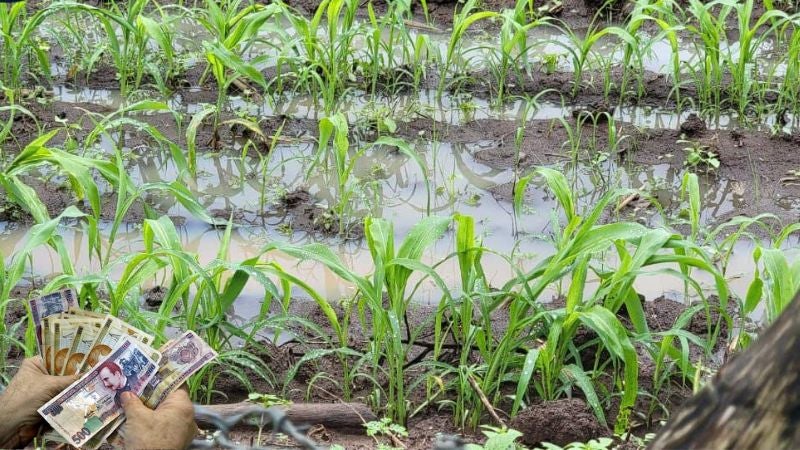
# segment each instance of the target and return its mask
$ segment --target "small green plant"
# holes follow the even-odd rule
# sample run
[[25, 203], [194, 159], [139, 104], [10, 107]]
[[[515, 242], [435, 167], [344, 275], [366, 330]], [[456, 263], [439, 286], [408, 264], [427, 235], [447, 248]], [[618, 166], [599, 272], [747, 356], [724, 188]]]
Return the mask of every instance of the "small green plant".
[[477, 103], [470, 97], [458, 102], [458, 107], [462, 115], [464, 122], [469, 122], [474, 120], [475, 114], [478, 109]]
[[516, 441], [522, 436], [522, 433], [513, 429], [501, 428], [485, 425], [482, 428], [482, 432], [487, 438], [486, 442], [482, 445], [474, 444], [468, 444], [465, 450], [522, 450], [526, 448]]
[[255, 403], [266, 408], [275, 406], [288, 405], [292, 402], [279, 396], [273, 394], [261, 393], [250, 393], [248, 396], [248, 401]]
[[605, 437], [597, 439], [592, 439], [587, 442], [574, 442], [562, 447], [558, 445], [549, 443], [542, 443], [540, 447], [536, 450], [609, 450], [614, 448], [614, 441], [610, 438]]
[[379, 420], [368, 422], [364, 425], [366, 429], [366, 434], [371, 437], [382, 436], [409, 437], [407, 429], [403, 426], [393, 422], [391, 418], [386, 417]]
[[713, 151], [710, 146], [697, 141], [681, 139], [676, 142], [679, 144], [684, 145], [683, 149], [686, 153], [685, 165], [691, 168], [702, 169], [709, 171], [717, 169], [720, 165], [720, 161], [716, 152]]
[[488, 19], [495, 18], [499, 16], [498, 12], [486, 11], [481, 11], [473, 12], [479, 9], [476, 0], [467, 0], [464, 5], [454, 17], [452, 30], [445, 57], [440, 68], [440, 80], [437, 92], [437, 96], [440, 100], [448, 82], [448, 75], [453, 74], [461, 74], [465, 72], [465, 68], [461, 64], [457, 64], [458, 57], [462, 56], [464, 39], [462, 39], [467, 30], [476, 22]]
[[559, 63], [561, 59], [565, 58], [564, 54], [556, 53], [548, 53], [542, 56], [543, 68], [544, 66], [546, 74], [551, 74], [555, 73], [558, 68]]
[[32, 67], [25, 63], [25, 59], [32, 61], [34, 56], [39, 68], [48, 78], [50, 75], [50, 64], [46, 46], [40, 44], [36, 35], [42, 23], [52, 10], [48, 8], [42, 9], [29, 16], [24, 2], [0, 4], [0, 100], [5, 89], [5, 103], [14, 104], [17, 98], [16, 91], [22, 87], [23, 70], [27, 67]]

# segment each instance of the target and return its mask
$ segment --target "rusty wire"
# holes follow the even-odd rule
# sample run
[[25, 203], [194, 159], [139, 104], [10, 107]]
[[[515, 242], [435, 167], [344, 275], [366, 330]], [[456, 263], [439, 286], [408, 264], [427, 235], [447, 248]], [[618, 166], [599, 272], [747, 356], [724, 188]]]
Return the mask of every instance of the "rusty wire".
[[193, 441], [192, 448], [220, 448], [242, 450], [256, 450], [267, 449], [267, 447], [254, 447], [238, 444], [230, 438], [230, 433], [233, 428], [242, 422], [263, 428], [271, 425], [273, 433], [282, 433], [295, 440], [299, 447], [309, 450], [321, 450], [321, 447], [308, 437], [294, 424], [288, 418], [285, 412], [280, 407], [265, 408], [261, 406], [254, 405], [235, 415], [223, 417], [212, 410], [199, 405], [194, 405], [194, 412], [196, 420], [212, 424], [216, 429], [211, 439], [200, 439]]
[[[216, 430], [210, 439], [193, 440], [192, 447], [197, 449], [220, 448], [238, 450], [270, 450], [276, 447], [261, 447], [238, 444], [230, 438], [230, 433], [234, 427], [243, 423], [263, 428], [271, 425], [273, 433], [283, 433], [296, 441], [299, 447], [309, 450], [323, 450], [315, 442], [304, 434], [299, 427], [291, 422], [283, 409], [275, 407], [267, 408], [254, 405], [235, 415], [223, 417], [212, 410], [200, 405], [194, 405], [194, 414], [197, 421], [212, 424]], [[433, 450], [465, 450], [465, 441], [459, 436], [440, 434], [436, 438], [433, 444]]]

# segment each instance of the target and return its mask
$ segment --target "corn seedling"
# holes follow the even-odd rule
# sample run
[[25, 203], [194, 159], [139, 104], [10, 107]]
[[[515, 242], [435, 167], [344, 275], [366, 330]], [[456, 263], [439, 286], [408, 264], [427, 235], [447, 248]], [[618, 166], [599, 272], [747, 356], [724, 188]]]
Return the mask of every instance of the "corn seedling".
[[337, 200], [333, 208], [339, 222], [339, 234], [343, 235], [346, 230], [346, 220], [353, 208], [354, 189], [352, 180], [354, 167], [358, 159], [371, 149], [382, 147], [392, 147], [412, 159], [419, 167], [424, 177], [427, 193], [427, 199], [426, 212], [430, 214], [430, 200], [431, 196], [430, 183], [427, 176], [427, 169], [424, 160], [403, 140], [384, 136], [371, 145], [367, 145], [352, 153], [348, 136], [349, 129], [346, 117], [340, 113], [331, 117], [322, 119], [319, 124], [319, 144], [314, 160], [308, 169], [307, 178], [315, 168], [322, 164], [332, 168], [336, 179], [337, 195], [334, 196]]
[[314, 99], [321, 97], [323, 110], [327, 114], [331, 114], [335, 111], [338, 98], [348, 90], [347, 84], [353, 76], [354, 58], [352, 43], [360, 28], [355, 22], [355, 16], [358, 4], [357, 0], [323, 0], [310, 20], [301, 15], [287, 12], [286, 16], [299, 36], [278, 59], [279, 70], [286, 63], [299, 85], [305, 86]]
[[520, 12], [519, 8], [524, 7], [524, 2], [518, 2], [516, 10], [505, 10], [501, 15], [502, 25], [500, 31], [500, 45], [496, 47], [488, 47], [489, 53], [489, 67], [496, 81], [496, 98], [498, 102], [504, 101], [507, 94], [508, 75], [512, 75], [519, 81], [522, 77], [522, 69], [529, 69], [528, 55], [530, 47], [527, 41], [528, 33], [533, 29], [547, 23], [546, 19], [538, 20], [528, 23], [520, 23], [520, 17], [524, 18], [525, 14]]
[[[323, 264], [343, 280], [356, 287], [360, 318], [371, 332], [367, 355], [370, 361], [371, 379], [377, 380], [379, 373], [383, 373], [389, 381], [386, 397], [387, 416], [397, 423], [404, 424], [408, 413], [407, 407], [405, 373], [409, 350], [417, 336], [419, 330], [408, 329], [406, 315], [410, 300], [419, 283], [409, 290], [411, 274], [417, 272], [425, 279], [430, 278], [441, 288], [446, 298], [450, 296], [443, 281], [433, 269], [420, 261], [423, 252], [445, 232], [450, 222], [449, 218], [430, 216], [420, 221], [408, 233], [397, 250], [395, 251], [393, 226], [385, 220], [368, 218], [365, 223], [365, 232], [374, 268], [372, 274], [361, 276], [351, 271], [325, 245], [315, 244], [300, 246], [278, 243], [271, 244], [268, 248], [280, 250], [301, 260], [310, 259]], [[336, 315], [331, 308], [326, 314], [332, 327], [338, 331], [340, 346], [346, 347], [346, 336]], [[370, 321], [365, 321], [364, 310], [371, 313]], [[388, 295], [388, 304], [384, 300], [384, 294]]]
[[[0, 31], [2, 46], [0, 53], [0, 66], [2, 73], [0, 80], [10, 103], [15, 103], [16, 94], [13, 92], [21, 87], [23, 71], [27, 68], [32, 69], [33, 65], [26, 63], [26, 57], [35, 56], [35, 62], [44, 73], [49, 75], [50, 67], [49, 57], [46, 52], [36, 41], [36, 34], [43, 21], [50, 13], [47, 9], [38, 11], [29, 17], [27, 13], [25, 3], [0, 3]], [[27, 58], [29, 62], [33, 58]]]
[[437, 92], [437, 96], [440, 100], [444, 91], [448, 76], [453, 72], [453, 65], [456, 58], [463, 50], [463, 37], [469, 28], [477, 22], [498, 17], [498, 13], [489, 11], [483, 11], [473, 12], [476, 8], [476, 0], [468, 0], [464, 5], [459, 12], [455, 14], [453, 21], [453, 27], [443, 63], [440, 69], [440, 80]]

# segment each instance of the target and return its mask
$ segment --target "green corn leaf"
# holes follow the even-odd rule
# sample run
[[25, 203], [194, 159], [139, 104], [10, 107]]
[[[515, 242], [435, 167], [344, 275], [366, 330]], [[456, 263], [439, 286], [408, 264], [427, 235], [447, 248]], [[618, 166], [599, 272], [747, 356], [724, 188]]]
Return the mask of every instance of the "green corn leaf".
[[584, 370], [573, 364], [563, 366], [562, 370], [563, 374], [577, 385], [583, 393], [585, 398], [601, 425], [607, 426], [607, 423], [603, 409], [596, 391], [591, 380]]
[[538, 348], [533, 348], [528, 350], [523, 367], [518, 379], [516, 391], [512, 407], [511, 414], [513, 417], [517, 414], [522, 404], [523, 399], [527, 393], [529, 384], [533, 376], [535, 370], [538, 357], [540, 352]]

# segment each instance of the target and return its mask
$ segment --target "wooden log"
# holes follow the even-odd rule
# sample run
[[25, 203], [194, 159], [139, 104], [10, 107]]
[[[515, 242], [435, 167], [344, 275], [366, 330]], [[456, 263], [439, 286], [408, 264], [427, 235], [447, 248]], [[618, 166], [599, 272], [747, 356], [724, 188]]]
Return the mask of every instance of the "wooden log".
[[[327, 428], [365, 431], [364, 423], [377, 420], [377, 416], [364, 404], [358, 403], [299, 403], [282, 406], [290, 421], [296, 425], [322, 425]], [[209, 405], [203, 407], [222, 417], [227, 418], [240, 414], [252, 408], [256, 404], [248, 402], [239, 402], [241, 403]], [[199, 419], [197, 424], [202, 427], [212, 425]]]
[[751, 347], [725, 364], [706, 386], [676, 412], [648, 448], [655, 450], [670, 449], [800, 449], [800, 302], [797, 295], [780, 316], [759, 338]]

